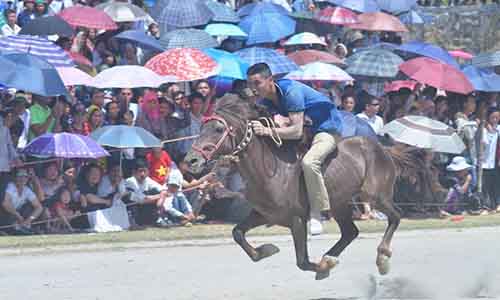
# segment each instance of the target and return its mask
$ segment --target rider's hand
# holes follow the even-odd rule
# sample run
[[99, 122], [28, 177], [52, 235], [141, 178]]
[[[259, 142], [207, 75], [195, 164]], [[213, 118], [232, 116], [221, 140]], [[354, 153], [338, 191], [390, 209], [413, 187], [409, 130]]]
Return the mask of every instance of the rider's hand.
[[270, 136], [270, 129], [263, 126], [261, 122], [259, 121], [251, 121], [251, 125], [253, 130], [256, 135], [261, 136]]

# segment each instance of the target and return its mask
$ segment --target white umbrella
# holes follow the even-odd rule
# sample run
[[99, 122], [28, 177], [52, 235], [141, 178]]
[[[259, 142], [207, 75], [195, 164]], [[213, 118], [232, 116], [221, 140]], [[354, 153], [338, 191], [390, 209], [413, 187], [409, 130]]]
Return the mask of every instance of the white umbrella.
[[293, 71], [284, 77], [290, 79], [304, 81], [353, 81], [354, 79], [346, 72], [340, 68], [334, 65], [320, 62], [314, 62], [301, 66], [299, 70]]
[[141, 20], [145, 20], [149, 23], [155, 22], [149, 14], [148, 14], [141, 8], [133, 4], [130, 4], [126, 2], [122, 2], [108, 1], [110, 2], [103, 3], [96, 6], [96, 8], [102, 10], [108, 15], [116, 22], [133, 22]]
[[444, 123], [422, 116], [406, 116], [390, 122], [383, 127], [380, 134], [387, 134], [396, 141], [420, 148], [429, 149], [436, 152], [459, 154], [463, 152], [465, 148], [465, 146], [462, 140], [458, 135], [455, 130]]
[[104, 70], [96, 76], [93, 79], [90, 85], [99, 88], [128, 88], [151, 87], [157, 87], [166, 82], [177, 82], [176, 78], [172, 76], [160, 76], [153, 71], [142, 66], [128, 65], [117, 66]]
[[90, 85], [92, 82], [92, 78], [90, 75], [79, 69], [74, 67], [60, 67], [56, 69], [62, 79], [65, 86], [84, 85]]

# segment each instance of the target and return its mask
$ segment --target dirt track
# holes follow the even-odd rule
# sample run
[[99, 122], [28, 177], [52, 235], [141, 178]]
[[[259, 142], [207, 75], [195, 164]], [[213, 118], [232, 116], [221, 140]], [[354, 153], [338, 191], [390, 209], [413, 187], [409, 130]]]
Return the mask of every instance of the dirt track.
[[[398, 233], [395, 238], [391, 275], [382, 278], [376, 274], [375, 250], [381, 234], [361, 236], [341, 257], [341, 263], [327, 280], [316, 282], [312, 273], [303, 273], [296, 268], [292, 245], [288, 237], [265, 238], [265, 241], [275, 241], [282, 251], [273, 257], [258, 263], [252, 263], [237, 246], [224, 240], [217, 245], [194, 242], [197, 246], [172, 246], [148, 249], [131, 248], [105, 251], [68, 252], [22, 255], [0, 257], [0, 299], [34, 299], [38, 300], [81, 299], [139, 299], [143, 300], [166, 299], [253, 299], [261, 300], [270, 299], [330, 300], [351, 299], [404, 299], [419, 298], [442, 299], [469, 299], [481, 297], [500, 299], [500, 227], [457, 231], [426, 231]], [[312, 254], [317, 257], [331, 245], [330, 236], [312, 240]]]

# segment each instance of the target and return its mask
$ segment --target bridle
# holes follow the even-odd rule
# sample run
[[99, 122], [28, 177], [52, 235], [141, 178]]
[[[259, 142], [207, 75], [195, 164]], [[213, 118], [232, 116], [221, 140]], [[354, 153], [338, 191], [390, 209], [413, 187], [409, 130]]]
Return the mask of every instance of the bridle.
[[[228, 124], [224, 118], [215, 114], [209, 117], [208, 117], [203, 120], [203, 125], [211, 121], [218, 121], [224, 125], [224, 132], [216, 143], [207, 143], [200, 146], [201, 147], [192, 146], [192, 150], [200, 154], [206, 161], [210, 161], [221, 146], [225, 141], [227, 137], [235, 137], [234, 127], [228, 125]], [[247, 122], [245, 133], [245, 135], [238, 145], [234, 149], [230, 156], [236, 156], [245, 149], [253, 138], [253, 131], [250, 125], [250, 122]]]

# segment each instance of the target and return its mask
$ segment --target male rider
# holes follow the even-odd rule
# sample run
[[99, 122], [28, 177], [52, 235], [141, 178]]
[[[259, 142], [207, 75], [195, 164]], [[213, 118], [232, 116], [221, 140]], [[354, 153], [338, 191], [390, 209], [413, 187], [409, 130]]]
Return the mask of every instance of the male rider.
[[[288, 123], [274, 130], [283, 139], [299, 139], [303, 136], [304, 116], [308, 117], [312, 122], [311, 128], [314, 135], [312, 146], [302, 159], [302, 164], [310, 207], [310, 233], [315, 236], [322, 233], [321, 212], [330, 210], [328, 195], [321, 170], [321, 166], [325, 158], [336, 148], [342, 129], [342, 118], [335, 105], [329, 98], [306, 85], [296, 81], [286, 79], [274, 80], [269, 66], [264, 63], [259, 63], [250, 67], [247, 72], [247, 78], [249, 86], [259, 97], [264, 99], [263, 104], [272, 112], [290, 118]], [[271, 128], [264, 127], [260, 121], [252, 121], [252, 126], [255, 134], [262, 136], [270, 136], [272, 132]]]

